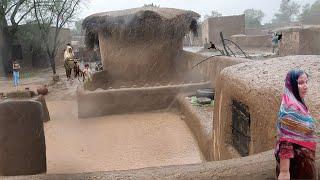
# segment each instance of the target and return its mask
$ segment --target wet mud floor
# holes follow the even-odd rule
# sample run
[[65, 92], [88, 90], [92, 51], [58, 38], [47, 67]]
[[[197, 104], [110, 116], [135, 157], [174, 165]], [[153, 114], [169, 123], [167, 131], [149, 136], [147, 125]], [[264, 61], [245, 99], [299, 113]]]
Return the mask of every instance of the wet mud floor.
[[181, 118], [178, 112], [172, 111], [167, 112], [161, 111], [132, 114], [117, 115], [95, 118], [77, 120], [77, 106], [76, 101], [48, 101], [47, 103], [51, 117], [51, 121], [45, 123], [45, 130], [47, 153], [47, 165], [49, 174], [67, 174], [85, 172], [135, 169], [147, 167], [200, 163], [204, 161], [203, 157], [196, 141], [188, 127]]

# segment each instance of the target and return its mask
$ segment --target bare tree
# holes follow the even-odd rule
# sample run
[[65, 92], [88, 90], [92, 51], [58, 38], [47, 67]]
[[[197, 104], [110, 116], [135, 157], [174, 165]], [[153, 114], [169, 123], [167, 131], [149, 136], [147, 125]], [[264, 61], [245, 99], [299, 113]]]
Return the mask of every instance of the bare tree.
[[16, 37], [16, 34], [21, 23], [26, 23], [26, 18], [32, 11], [34, 7], [32, 1], [33, 0], [1, 0], [0, 3], [0, 30], [3, 34], [3, 42], [2, 42], [4, 45], [1, 49], [0, 61], [2, 59], [4, 66], [4, 67], [6, 71], [12, 66], [9, 66], [9, 57], [11, 53], [12, 49], [12, 44]]
[[302, 23], [313, 24], [320, 24], [319, 15], [320, 17], [320, 0], [316, 0], [311, 6], [311, 4], [307, 4], [302, 7], [302, 11], [299, 17], [299, 18]]
[[61, 29], [74, 20], [77, 10], [83, 0], [33, 0], [34, 6], [34, 14], [40, 31], [40, 35], [42, 40], [45, 45], [46, 52], [50, 61], [50, 63], [54, 76], [56, 73], [56, 69], [55, 58], [57, 54], [57, 51], [63, 42], [59, 41], [58, 37], [61, 31]]
[[32, 10], [34, 7], [31, 0], [1, 0], [0, 3], [0, 18], [1, 18], [0, 22], [0, 26], [5, 27], [3, 28], [8, 27], [8, 21], [9, 21], [11, 26], [10, 31], [13, 35], [16, 31], [17, 33], [18, 26]]
[[277, 25], [278, 24], [289, 24], [293, 22], [294, 21], [294, 17], [298, 15], [299, 13], [300, 8], [300, 4], [292, 0], [281, 0], [279, 12], [275, 14], [273, 20], [272, 18], [272, 23]]
[[263, 18], [265, 15], [261, 10], [257, 9], [246, 9], [244, 12], [245, 16], [246, 26], [246, 28], [256, 28], [261, 27], [261, 22]]
[[216, 17], [220, 17], [223, 15], [217, 11], [213, 10], [212, 10], [210, 15], [207, 14], [203, 17], [206, 19]]

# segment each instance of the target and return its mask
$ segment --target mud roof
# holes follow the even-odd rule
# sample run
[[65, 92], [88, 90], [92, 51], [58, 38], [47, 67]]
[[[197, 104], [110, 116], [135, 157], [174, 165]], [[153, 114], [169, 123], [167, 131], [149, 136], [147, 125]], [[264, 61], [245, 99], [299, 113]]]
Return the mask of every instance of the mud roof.
[[122, 40], [130, 41], [138, 39], [150, 39], [157, 37], [174, 39], [177, 38], [181, 38], [190, 30], [197, 34], [197, 21], [201, 16], [197, 13], [193, 12], [193, 11], [169, 8], [162, 8], [154, 6], [144, 6], [144, 7], [122, 10], [99, 13], [91, 15], [84, 19], [82, 26], [86, 31], [86, 44], [91, 47], [96, 40], [97, 42], [97, 33], [102, 32]]
[[305, 25], [301, 26], [291, 26], [279, 28], [273, 30], [273, 32], [292, 32], [296, 31], [307, 30], [320, 31], [320, 25]]

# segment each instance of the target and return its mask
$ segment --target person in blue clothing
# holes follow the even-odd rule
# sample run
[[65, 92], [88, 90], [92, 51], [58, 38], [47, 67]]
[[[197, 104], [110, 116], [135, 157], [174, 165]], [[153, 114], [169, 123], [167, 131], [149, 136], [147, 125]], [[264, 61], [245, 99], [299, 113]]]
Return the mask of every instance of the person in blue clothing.
[[17, 60], [13, 59], [13, 67], [12, 65], [13, 71], [13, 77], [14, 85], [18, 91], [18, 87], [20, 83], [19, 77], [20, 79], [19, 71], [20, 73], [20, 65]]
[[278, 48], [279, 42], [281, 40], [282, 36], [281, 32], [280, 34], [276, 33], [274, 33], [272, 39], [272, 40], [273, 53], [275, 53], [275, 49]]
[[274, 33], [272, 39], [272, 48], [273, 48], [272, 52], [274, 53], [276, 48], [278, 47], [278, 38], [276, 33]]

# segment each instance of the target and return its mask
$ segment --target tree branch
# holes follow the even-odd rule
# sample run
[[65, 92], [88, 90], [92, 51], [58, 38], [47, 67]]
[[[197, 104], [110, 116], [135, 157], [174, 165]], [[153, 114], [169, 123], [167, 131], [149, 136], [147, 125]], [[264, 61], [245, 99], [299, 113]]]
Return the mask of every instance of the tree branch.
[[[12, 5], [5, 11], [5, 15], [6, 15], [10, 12], [12, 8], [18, 4], [18, 1], [16, 2]], [[5, 9], [7, 8], [6, 6]]]
[[26, 0], [19, 0], [16, 5], [14, 9], [12, 14], [11, 15], [10, 20], [13, 27], [14, 28], [16, 28], [18, 25], [15, 20], [15, 17], [18, 12], [20, 7]]
[[74, 13], [76, 6], [79, 5], [80, 1], [81, 0], [77, 0], [73, 6], [71, 11], [64, 21], [61, 23], [59, 28], [61, 29], [72, 16]]
[[34, 5], [31, 7], [30, 7], [28, 11], [23, 14], [20, 18], [17, 23], [18, 24], [22, 21], [25, 16], [31, 12], [34, 7]]

